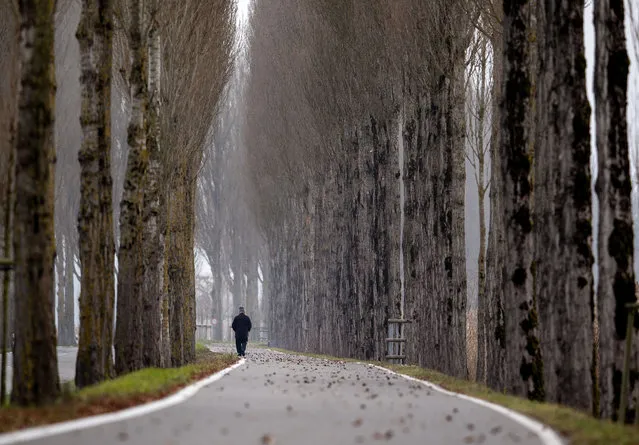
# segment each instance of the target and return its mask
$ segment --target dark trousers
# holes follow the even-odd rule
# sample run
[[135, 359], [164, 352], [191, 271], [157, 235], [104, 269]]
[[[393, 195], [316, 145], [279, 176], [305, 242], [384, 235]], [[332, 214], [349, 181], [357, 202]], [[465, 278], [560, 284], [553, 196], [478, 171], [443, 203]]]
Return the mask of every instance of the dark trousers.
[[247, 344], [248, 339], [242, 339], [236, 338], [236, 344], [237, 354], [240, 356], [245, 356], [245, 352]]

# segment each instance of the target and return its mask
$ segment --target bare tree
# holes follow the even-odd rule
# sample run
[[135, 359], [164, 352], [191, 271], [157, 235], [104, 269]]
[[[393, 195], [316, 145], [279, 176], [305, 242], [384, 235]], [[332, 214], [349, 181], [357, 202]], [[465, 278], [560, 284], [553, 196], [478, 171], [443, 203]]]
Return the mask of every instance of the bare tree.
[[120, 243], [118, 251], [117, 310], [115, 340], [115, 369], [118, 374], [123, 374], [143, 368], [143, 335], [142, 314], [143, 310], [141, 294], [143, 289], [143, 231], [142, 216], [143, 190], [148, 160], [146, 144], [146, 118], [148, 102], [147, 89], [147, 42], [144, 17], [145, 13], [143, 0], [131, 0], [129, 4], [131, 21], [128, 33], [132, 62], [129, 83], [131, 90], [131, 112], [128, 130], [128, 157], [122, 199], [120, 203]]
[[56, 77], [57, 81], [55, 135], [56, 154], [55, 217], [57, 294], [58, 345], [72, 346], [77, 344], [75, 333], [75, 305], [74, 282], [77, 277], [75, 265], [78, 254], [78, 243], [77, 220], [80, 197], [80, 167], [77, 161], [82, 138], [80, 119], [81, 106], [80, 61], [79, 47], [76, 34], [82, 8], [80, 0], [57, 0], [56, 5], [55, 25]]
[[[623, 0], [594, 2], [594, 20], [596, 37], [595, 74], [596, 124], [598, 171], [596, 189], [599, 200], [599, 213], [598, 260], [599, 276], [597, 298], [599, 337], [601, 405], [601, 416], [616, 419], [621, 395], [621, 378], [624, 360], [624, 348], [627, 332], [626, 304], [636, 302], [633, 262], [633, 232], [627, 118], [627, 98], [629, 62], [626, 47], [624, 23], [625, 13]], [[631, 357], [630, 372], [637, 373], [637, 352], [635, 348]], [[629, 419], [633, 419], [637, 407], [629, 412]], [[630, 393], [634, 391], [635, 379], [630, 379], [631, 384]]]
[[217, 0], [212, 4], [175, 1], [164, 4], [162, 11], [166, 14], [162, 54], [162, 87], [160, 117], [160, 140], [163, 156], [163, 199], [167, 210], [161, 225], [166, 228], [165, 292], [167, 296], [170, 322], [171, 363], [176, 366], [195, 359], [195, 309], [194, 254], [195, 192], [204, 148], [209, 142], [210, 133], [222, 94], [231, 72], [235, 25], [235, 3], [229, 0]]
[[81, 277], [80, 304], [80, 333], [75, 383], [80, 388], [113, 376], [112, 350], [114, 295], [114, 253], [110, 150], [111, 113], [110, 104], [111, 96], [112, 36], [113, 4], [109, 1], [83, 0], [82, 14], [77, 33], [81, 57], [82, 111], [80, 121], [82, 126], [83, 138], [79, 158], [81, 168], [80, 185], [80, 209], [78, 219]]
[[[493, 90], [491, 69], [494, 64], [491, 61], [491, 47], [488, 38], [480, 32], [476, 32], [472, 46], [476, 48], [469, 70], [468, 76], [470, 81], [466, 101], [467, 119], [466, 132], [467, 144], [466, 157], [474, 171], [474, 180], [477, 192], [479, 215], [479, 251], [477, 261], [477, 309], [484, 304], [486, 296], [486, 259], [487, 225], [486, 205], [490, 186], [490, 156], [492, 125]], [[485, 344], [479, 345], [479, 341], [482, 335], [478, 333], [478, 353], [482, 355], [482, 360], [476, 365], [482, 369], [478, 374], [484, 382], [486, 373], [485, 350]], [[483, 322], [483, 317], [478, 317], [482, 322], [480, 328], [485, 336], [485, 326]]]
[[504, 49], [503, 56], [504, 78], [500, 119], [502, 130], [500, 141], [501, 171], [503, 185], [503, 217], [506, 232], [504, 250], [504, 276], [503, 297], [505, 317], [506, 381], [509, 392], [541, 401], [545, 399], [541, 351], [539, 347], [539, 319], [533, 291], [533, 264], [532, 201], [532, 147], [533, 133], [529, 127], [528, 117], [531, 112], [531, 49], [529, 29], [535, 1], [515, 1], [504, 1]]
[[143, 285], [142, 289], [143, 301], [142, 321], [144, 340], [143, 361], [145, 366], [158, 366], [166, 364], [163, 359], [169, 352], [162, 350], [162, 345], [167, 344], [168, 331], [162, 330], [162, 303], [165, 299], [162, 294], [164, 286], [164, 264], [165, 260], [164, 243], [164, 232], [160, 226], [161, 197], [160, 192], [161, 168], [160, 123], [161, 71], [161, 29], [159, 21], [159, 0], [148, 1], [149, 11], [148, 62], [148, 90], [149, 97], [147, 119], [147, 136], [148, 164], [144, 189], [143, 216]]
[[535, 153], [535, 194], [534, 198], [535, 256], [535, 281], [539, 319], [540, 346], [543, 353], [544, 383], [547, 400], [590, 411], [592, 406], [592, 331], [591, 327], [593, 300], [592, 252], [591, 247], [590, 136], [589, 128], [590, 108], [586, 95], [583, 18], [584, 7], [582, 2], [544, 0], [540, 2], [538, 21], [539, 74], [536, 95], [537, 124], [541, 130]]

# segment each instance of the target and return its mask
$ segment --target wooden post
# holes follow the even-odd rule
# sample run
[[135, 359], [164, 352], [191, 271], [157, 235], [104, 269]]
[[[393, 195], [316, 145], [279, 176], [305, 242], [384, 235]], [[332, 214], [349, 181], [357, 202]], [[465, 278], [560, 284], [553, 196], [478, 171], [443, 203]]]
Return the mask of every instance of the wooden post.
[[387, 350], [386, 359], [393, 363], [404, 364], [406, 358], [405, 353], [405, 347], [406, 340], [403, 335], [403, 326], [407, 323], [411, 323], [411, 320], [399, 319], [388, 319], [388, 338], [386, 338]]
[[632, 346], [632, 340], [634, 319], [637, 308], [639, 308], [639, 303], [630, 303], [625, 305], [628, 311], [627, 326], [624, 359], [619, 411], [617, 419], [619, 423], [625, 423], [628, 393], [630, 357]]

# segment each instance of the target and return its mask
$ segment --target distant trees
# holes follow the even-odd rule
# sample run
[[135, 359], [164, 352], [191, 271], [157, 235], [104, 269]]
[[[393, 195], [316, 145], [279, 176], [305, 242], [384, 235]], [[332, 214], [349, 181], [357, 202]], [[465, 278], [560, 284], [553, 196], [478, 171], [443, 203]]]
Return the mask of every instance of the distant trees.
[[[2, 346], [6, 348], [8, 328], [16, 329], [13, 401], [24, 404], [52, 401], [59, 391], [53, 314], [56, 264], [59, 332], [63, 344], [73, 344], [75, 260], [80, 257], [80, 335], [76, 382], [81, 387], [146, 366], [178, 366], [195, 360], [196, 314], [218, 320], [217, 339], [224, 320], [242, 304], [257, 323], [267, 319], [271, 343], [289, 348], [384, 360], [390, 318], [410, 319], [412, 324], [403, 328], [407, 360], [459, 377], [467, 376], [466, 344], [465, 156], [475, 168], [480, 212], [480, 254], [478, 260], [478, 379], [495, 389], [593, 411], [614, 419], [619, 402], [627, 303], [635, 302], [630, 172], [626, 120], [628, 59], [625, 46], [623, 1], [595, 2], [596, 57], [595, 76], [599, 213], [599, 283], [595, 299], [593, 276], [589, 106], [586, 88], [582, 3], [565, 0], [445, 0], [420, 1], [290, 0], [255, 2], [251, 16], [246, 59], [241, 59], [229, 90], [235, 52], [236, 4], [232, 1], [83, 0], [78, 30], [81, 103], [74, 105], [71, 82], [58, 92], [61, 105], [81, 111], [80, 194], [70, 165], [78, 144], [57, 126], [65, 175], [55, 183], [58, 230], [54, 241], [54, 9], [52, 0], [3, 1], [2, 28], [0, 143], [2, 210], [2, 254], [15, 258], [15, 306], [9, 296], [10, 274], [3, 275]], [[208, 313], [196, 312], [195, 245], [208, 261], [212, 275]], [[119, 244], [115, 370], [111, 350], [115, 296], [114, 243]], [[8, 210], [15, 159], [15, 213]], [[594, 325], [599, 325], [600, 364], [594, 353]], [[70, 0], [57, 6], [77, 13], [78, 4]], [[489, 199], [489, 227], [485, 227], [485, 199]], [[69, 222], [79, 208], [77, 233]], [[636, 372], [638, 355], [633, 351], [631, 369]]]
[[[459, 377], [466, 375], [465, 338], [466, 287], [463, 214], [463, 152], [468, 134], [482, 212], [485, 198], [490, 200], [488, 239], [480, 212], [478, 378], [493, 388], [597, 412], [597, 363], [593, 361], [594, 312], [589, 107], [586, 95], [583, 24], [584, 6], [574, 2], [524, 1], [384, 2], [326, 1], [287, 0], [284, 5], [256, 4], [252, 16], [251, 52], [244, 129], [248, 154], [245, 166], [255, 198], [253, 205], [268, 246], [267, 293], [272, 299], [269, 315], [272, 341], [284, 347], [383, 360], [389, 318], [405, 317], [414, 321], [406, 330], [408, 359]], [[621, 347], [625, 335], [626, 303], [635, 301], [630, 210], [630, 183], [625, 118], [627, 60], [623, 38], [623, 4], [600, 1], [597, 7], [597, 104], [599, 176], [597, 190], [601, 198], [599, 310], [602, 346], [602, 414], [609, 418], [618, 407]]]
[[[419, 328], [408, 331], [408, 356], [422, 364], [460, 376], [466, 376], [465, 335], [466, 289], [463, 213], [464, 173], [464, 88], [465, 52], [473, 31], [470, 20], [451, 20], [464, 16], [461, 1], [452, 5], [440, 3], [393, 2], [311, 2], [290, 0], [284, 9], [263, 3], [256, 5], [252, 20], [251, 61], [245, 132], [249, 149], [248, 168], [260, 198], [256, 205], [270, 253], [268, 295], [273, 299], [270, 306], [271, 338], [283, 346], [382, 360], [386, 353], [387, 319], [405, 317], [414, 320]], [[291, 331], [280, 320], [294, 320], [299, 329]], [[435, 46], [435, 41], [448, 41], [448, 46]], [[450, 8], [461, 13], [450, 15]]]

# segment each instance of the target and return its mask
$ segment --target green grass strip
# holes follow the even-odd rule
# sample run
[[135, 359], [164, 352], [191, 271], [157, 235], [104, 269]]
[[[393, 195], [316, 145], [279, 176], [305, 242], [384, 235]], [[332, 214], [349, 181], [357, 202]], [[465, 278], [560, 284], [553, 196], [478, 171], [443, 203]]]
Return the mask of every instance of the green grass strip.
[[214, 353], [201, 344], [196, 346], [196, 362], [179, 368], [147, 368], [76, 391], [72, 384], [66, 384], [61, 398], [54, 404], [41, 407], [19, 407], [10, 405], [0, 409], [0, 433], [18, 430], [24, 428], [60, 422], [88, 416], [116, 411], [158, 399], [176, 391], [189, 384], [221, 370], [237, 362], [238, 358], [232, 354]]

